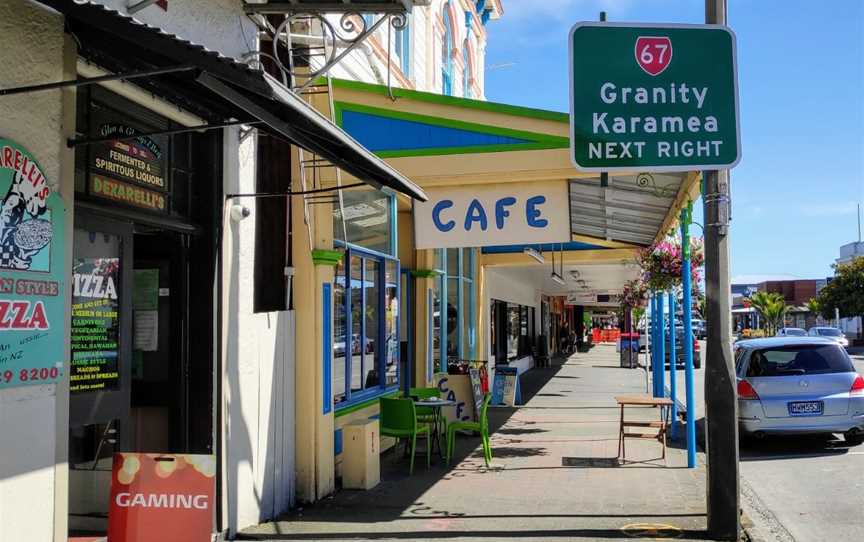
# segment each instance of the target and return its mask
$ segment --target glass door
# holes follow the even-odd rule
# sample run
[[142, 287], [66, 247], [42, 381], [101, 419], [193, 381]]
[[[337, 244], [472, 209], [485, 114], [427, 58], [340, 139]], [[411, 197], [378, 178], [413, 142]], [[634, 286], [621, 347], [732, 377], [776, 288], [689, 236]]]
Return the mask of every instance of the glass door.
[[131, 224], [76, 215], [73, 246], [69, 428], [69, 525], [72, 532], [103, 532], [106, 527], [113, 453], [129, 447], [131, 434], [129, 422], [131, 383], [129, 362], [131, 354], [131, 259], [133, 238]]

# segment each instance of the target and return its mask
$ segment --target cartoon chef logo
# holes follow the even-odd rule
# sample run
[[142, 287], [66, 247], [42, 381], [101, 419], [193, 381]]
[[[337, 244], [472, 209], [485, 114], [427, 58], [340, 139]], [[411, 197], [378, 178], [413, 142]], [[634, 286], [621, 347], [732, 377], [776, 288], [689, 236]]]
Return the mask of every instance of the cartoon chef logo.
[[50, 191], [45, 178], [37, 164], [30, 156], [16, 148], [5, 145], [0, 153], [0, 191], [8, 182], [8, 187], [0, 205], [0, 268], [18, 270], [32, 270], [47, 271], [47, 264], [33, 265], [34, 261], [51, 242], [53, 232], [47, 205], [47, 201]]

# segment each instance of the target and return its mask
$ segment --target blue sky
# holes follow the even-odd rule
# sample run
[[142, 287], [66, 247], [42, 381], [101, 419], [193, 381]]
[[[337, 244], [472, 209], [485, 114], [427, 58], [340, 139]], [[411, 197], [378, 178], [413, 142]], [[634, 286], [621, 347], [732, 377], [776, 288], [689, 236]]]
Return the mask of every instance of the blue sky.
[[[742, 162], [732, 171], [733, 218], [731, 238], [733, 275], [790, 275], [802, 278], [823, 278], [832, 274], [830, 266], [839, 253], [839, 246], [857, 239], [856, 203], [864, 203], [864, 3], [860, 0], [838, 0], [827, 3], [804, 0], [729, 0], [729, 24], [737, 35], [742, 146]], [[567, 112], [568, 108], [567, 34], [574, 21], [596, 20], [604, 9], [610, 21], [700, 23], [704, 21], [704, 0], [504, 0], [504, 17], [488, 24], [486, 93], [489, 100]]]

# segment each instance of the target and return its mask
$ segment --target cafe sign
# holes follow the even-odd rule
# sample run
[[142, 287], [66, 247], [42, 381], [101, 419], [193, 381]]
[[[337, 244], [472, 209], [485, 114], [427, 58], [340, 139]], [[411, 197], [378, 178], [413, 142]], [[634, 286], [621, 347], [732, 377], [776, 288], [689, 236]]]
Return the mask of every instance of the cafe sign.
[[727, 27], [715, 25], [660, 25], [581, 22], [570, 31], [571, 159], [576, 168], [587, 172], [648, 170], [657, 172], [732, 168], [740, 161], [740, 143], [735, 35]]
[[414, 203], [414, 222], [415, 246], [419, 249], [446, 248], [566, 242], [570, 241], [570, 225], [568, 185], [564, 179], [560, 181], [500, 183], [495, 185], [483, 185], [432, 187], [426, 189], [429, 201]]
[[0, 248], [0, 390], [17, 386], [50, 384], [58, 381], [63, 375], [65, 321], [64, 264], [64, 206], [61, 196], [55, 192], [44, 171], [30, 152], [12, 140], [0, 139]]

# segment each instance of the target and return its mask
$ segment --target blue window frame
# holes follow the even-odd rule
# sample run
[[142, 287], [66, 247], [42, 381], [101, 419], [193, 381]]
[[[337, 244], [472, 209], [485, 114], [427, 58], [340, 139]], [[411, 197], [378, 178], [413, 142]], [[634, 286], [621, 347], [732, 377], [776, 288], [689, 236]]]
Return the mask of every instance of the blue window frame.
[[446, 371], [448, 359], [475, 359], [477, 354], [476, 343], [476, 299], [474, 287], [475, 249], [467, 248], [436, 249], [435, 258], [435, 267], [438, 275], [433, 286], [432, 298], [433, 314], [429, 331], [432, 338], [432, 358], [440, 371]]
[[469, 43], [467, 38], [463, 45], [463, 62], [464, 66], [463, 73], [463, 97], [467, 98], [471, 97], [470, 81], [471, 75], [471, 66], [469, 60]]
[[445, 3], [443, 16], [444, 24], [444, 33], [442, 47], [442, 91], [444, 95], [452, 95], [452, 80], [453, 66], [452, 59], [453, 27], [449, 10], [450, 2]]
[[411, 77], [411, 44], [410, 40], [411, 20], [409, 16], [406, 22], [406, 26], [402, 30], [397, 30], [394, 43], [395, 54], [399, 57], [401, 72], [407, 77]]
[[399, 261], [393, 257], [336, 241], [345, 248], [345, 256], [336, 268], [334, 288], [333, 398], [337, 409], [373, 398], [398, 389], [400, 376], [399, 359], [399, 322], [400, 276]]

